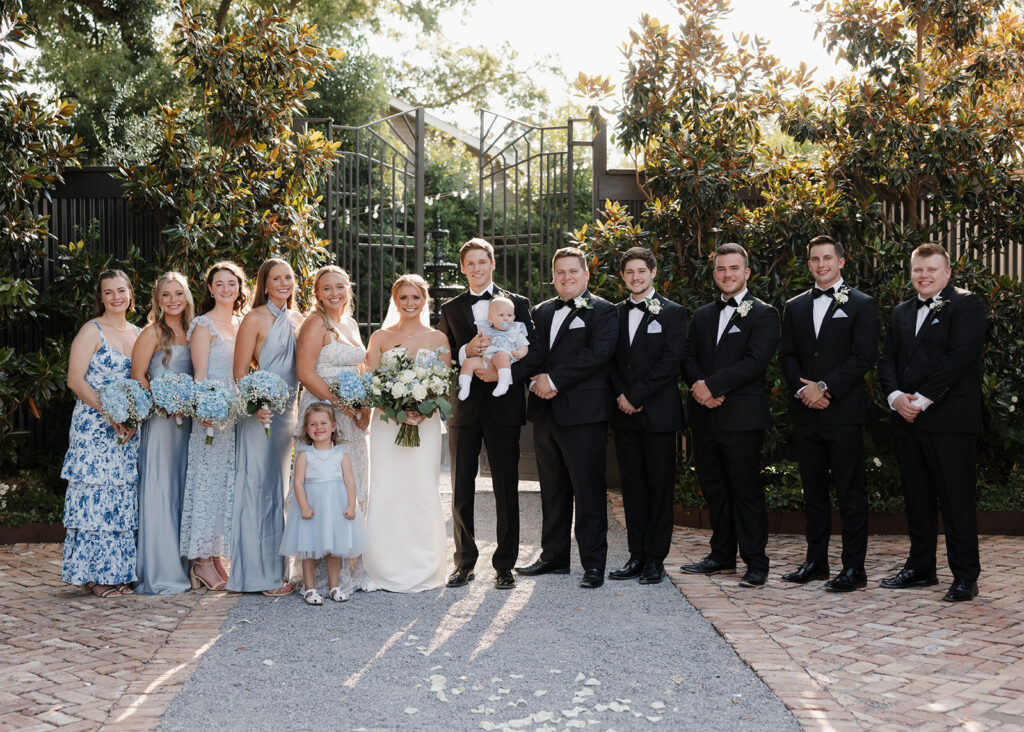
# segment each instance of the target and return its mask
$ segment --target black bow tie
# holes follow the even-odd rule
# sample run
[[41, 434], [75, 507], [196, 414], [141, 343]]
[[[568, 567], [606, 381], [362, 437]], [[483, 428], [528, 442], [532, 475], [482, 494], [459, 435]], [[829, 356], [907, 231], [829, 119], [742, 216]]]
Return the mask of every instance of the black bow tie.
[[564, 307], [571, 308], [573, 307], [573, 301], [567, 301], [559, 299], [554, 301], [554, 308], [556, 311]]
[[492, 295], [490, 291], [486, 291], [480, 295], [476, 295], [470, 292], [468, 296], [469, 303], [472, 305], [476, 304], [477, 302], [490, 300], [492, 299]]
[[729, 299], [725, 300], [720, 298], [716, 302], [719, 310], [722, 310], [726, 307], [738, 307], [738, 303], [734, 297], [730, 297]]
[[834, 288], [830, 287], [824, 290], [819, 289], [818, 287], [814, 287], [812, 291], [812, 299], [816, 299], [821, 296], [830, 296], [830, 297], [834, 295]]
[[627, 305], [628, 309], [635, 309], [647, 312], [647, 305], [646, 301], [636, 302], [630, 301]]
[[917, 297], [916, 302], [916, 308], [919, 309], [922, 307], [929, 306], [933, 303], [933, 298], [930, 298], [923, 300]]

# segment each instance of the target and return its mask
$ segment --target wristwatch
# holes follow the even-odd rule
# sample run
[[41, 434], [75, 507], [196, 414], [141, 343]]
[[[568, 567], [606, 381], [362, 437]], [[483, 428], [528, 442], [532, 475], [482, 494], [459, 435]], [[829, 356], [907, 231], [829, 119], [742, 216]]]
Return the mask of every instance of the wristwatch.
[[825, 393], [828, 389], [826, 382], [822, 380], [819, 380], [816, 385], [820, 392]]

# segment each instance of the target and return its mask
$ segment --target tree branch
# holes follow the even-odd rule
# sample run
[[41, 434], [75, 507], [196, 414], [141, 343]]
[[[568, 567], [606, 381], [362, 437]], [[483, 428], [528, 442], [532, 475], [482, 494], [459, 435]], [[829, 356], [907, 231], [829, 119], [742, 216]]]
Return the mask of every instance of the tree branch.
[[220, 1], [216, 15], [216, 33], [221, 33], [225, 28], [227, 17], [232, 1], [233, 0], [220, 0]]

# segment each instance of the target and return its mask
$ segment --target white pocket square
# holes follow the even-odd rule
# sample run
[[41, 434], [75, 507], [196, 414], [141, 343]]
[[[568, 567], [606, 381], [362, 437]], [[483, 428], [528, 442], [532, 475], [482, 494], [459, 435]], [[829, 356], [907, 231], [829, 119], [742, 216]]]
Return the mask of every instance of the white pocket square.
[[833, 319], [842, 318], [848, 318], [847, 314], [842, 310], [841, 309], [837, 310], [833, 313]]
[[940, 322], [938, 318], [935, 318], [931, 323], [932, 325], [936, 324]]
[[571, 321], [569, 325], [569, 329], [585, 328], [585, 325], [580, 318], [576, 317]]
[[647, 331], [648, 334], [658, 333], [662, 333], [662, 327], [657, 321], [653, 321], [648, 324]]
[[728, 334], [739, 333], [741, 332], [740, 329], [736, 326], [734, 325], [729, 329]]

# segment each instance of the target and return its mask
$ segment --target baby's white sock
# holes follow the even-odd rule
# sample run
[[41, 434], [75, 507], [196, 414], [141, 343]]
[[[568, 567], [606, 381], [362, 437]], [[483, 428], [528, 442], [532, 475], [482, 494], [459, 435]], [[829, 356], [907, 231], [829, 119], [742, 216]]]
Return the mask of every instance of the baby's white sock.
[[459, 400], [463, 400], [467, 399], [470, 393], [472, 378], [473, 378], [471, 374], [460, 374], [458, 378], [459, 387], [460, 387], [458, 395]]
[[497, 385], [493, 392], [493, 396], [500, 396], [505, 394], [508, 390], [512, 383], [511, 370], [510, 368], [498, 369], [498, 380]]

